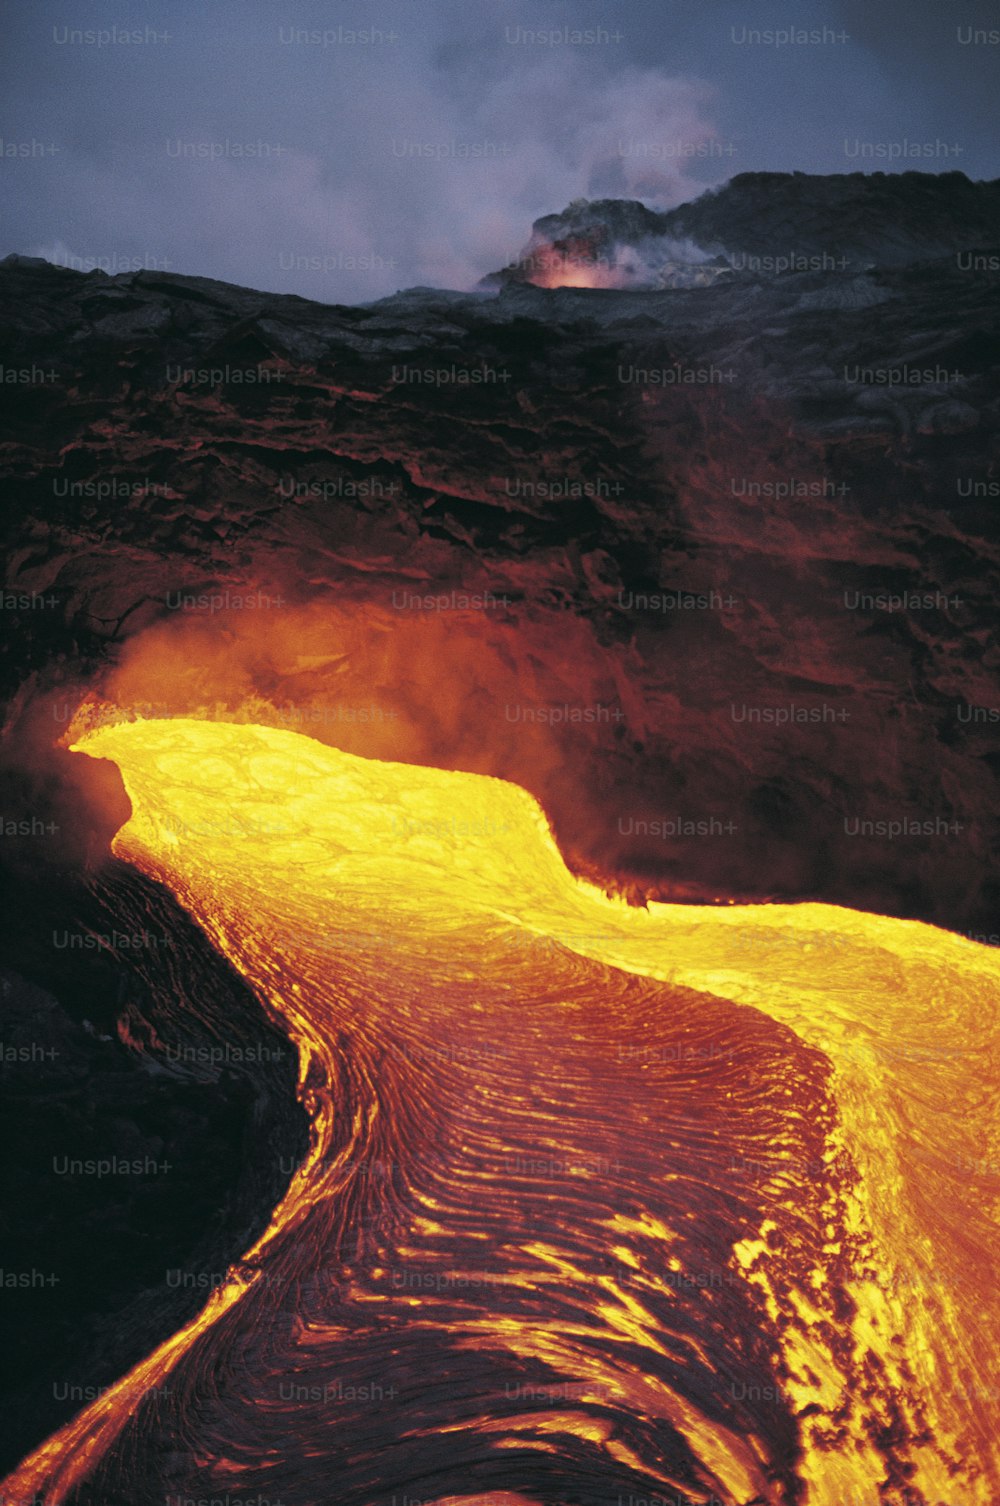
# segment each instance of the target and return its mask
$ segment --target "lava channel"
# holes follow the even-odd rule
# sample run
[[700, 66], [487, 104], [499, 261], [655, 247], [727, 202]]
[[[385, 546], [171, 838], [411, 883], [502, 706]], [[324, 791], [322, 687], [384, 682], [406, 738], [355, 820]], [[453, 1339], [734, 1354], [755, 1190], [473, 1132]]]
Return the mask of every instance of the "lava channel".
[[3, 1486], [5, 1502], [104, 1504], [206, 1497], [301, 1506], [553, 1506], [557, 1503], [677, 1506], [992, 1506], [1000, 1497], [997, 1359], [997, 955], [932, 927], [821, 905], [628, 907], [567, 871], [540, 807], [524, 790], [494, 778], [367, 760], [274, 728], [179, 719], [107, 725], [80, 738], [75, 750], [118, 764], [133, 808], [113, 851], [167, 887], [244, 977], [297, 1048], [312, 1144], [265, 1232], [196, 1318], [26, 1459]]

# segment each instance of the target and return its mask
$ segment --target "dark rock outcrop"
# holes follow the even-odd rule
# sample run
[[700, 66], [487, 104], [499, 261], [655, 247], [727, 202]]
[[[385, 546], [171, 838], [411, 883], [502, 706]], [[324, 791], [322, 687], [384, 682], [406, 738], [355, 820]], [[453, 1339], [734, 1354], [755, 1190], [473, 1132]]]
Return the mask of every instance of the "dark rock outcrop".
[[745, 173], [673, 210], [658, 213], [635, 201], [577, 199], [562, 212], [537, 219], [529, 243], [514, 263], [483, 280], [487, 288], [525, 282], [552, 285], [575, 281], [591, 269], [601, 284], [635, 288], [680, 287], [711, 283], [722, 275], [771, 275], [812, 270], [858, 272], [871, 267], [898, 267], [1000, 245], [1000, 182], [972, 182], [962, 173], [858, 173], [821, 177], [800, 173]]
[[[996, 650], [990, 645], [996, 577], [997, 279], [947, 259], [863, 274], [820, 272], [651, 294], [513, 287], [496, 297], [411, 291], [366, 307], [340, 308], [148, 272], [111, 278], [14, 263], [4, 268], [2, 317], [12, 366], [42, 374], [18, 386], [3, 438], [10, 478], [5, 528], [12, 599], [3, 691], [27, 708], [44, 688], [61, 704], [95, 677], [122, 704], [296, 717], [309, 732], [363, 752], [488, 770], [523, 782], [543, 799], [572, 861], [601, 880], [664, 895], [815, 897], [996, 932]], [[153, 641], [169, 672], [141, 653]]]
[[306, 1122], [294, 1099], [297, 1055], [251, 994], [168, 894], [122, 865], [112, 864], [87, 884], [68, 873], [33, 881], [22, 875], [7, 888], [0, 993], [3, 1172], [6, 1383], [0, 1393], [6, 1421], [0, 1470], [6, 1470], [192, 1317], [264, 1229], [306, 1147]]

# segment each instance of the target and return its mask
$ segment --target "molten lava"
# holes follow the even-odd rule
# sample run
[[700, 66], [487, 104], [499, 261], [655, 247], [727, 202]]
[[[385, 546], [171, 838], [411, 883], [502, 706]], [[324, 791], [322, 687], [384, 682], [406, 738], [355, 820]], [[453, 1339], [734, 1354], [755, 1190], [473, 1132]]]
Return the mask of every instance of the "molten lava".
[[493, 778], [366, 760], [271, 727], [180, 720], [107, 725], [81, 738], [77, 750], [118, 764], [134, 809], [114, 851], [171, 889], [296, 1043], [312, 1145], [264, 1235], [193, 1321], [35, 1452], [5, 1484], [5, 1501], [140, 1500], [139, 1478], [180, 1494], [364, 1505], [378, 1501], [549, 1503], [640, 1498], [746, 1506], [992, 1506], [1000, 1497], [1000, 1379], [997, 1374], [998, 957], [989, 949], [923, 925], [818, 905], [628, 908], [568, 872], [539, 807], [523, 790]]
[[569, 248], [546, 244], [536, 248], [531, 254], [528, 279], [532, 285], [544, 288], [620, 288], [628, 285], [629, 277], [627, 270], [608, 257], [601, 257], [595, 248], [584, 245]]

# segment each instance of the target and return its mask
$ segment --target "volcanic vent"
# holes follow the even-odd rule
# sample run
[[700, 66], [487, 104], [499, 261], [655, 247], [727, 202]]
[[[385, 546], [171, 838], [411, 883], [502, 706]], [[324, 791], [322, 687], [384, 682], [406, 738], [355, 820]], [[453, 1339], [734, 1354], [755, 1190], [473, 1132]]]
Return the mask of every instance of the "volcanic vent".
[[648, 290], [710, 286], [715, 280], [745, 273], [770, 275], [816, 271], [860, 272], [876, 266], [903, 266], [995, 245], [1000, 235], [1000, 192], [996, 183], [972, 183], [960, 172], [932, 176], [913, 172], [898, 174], [855, 174], [817, 179], [802, 173], [746, 173], [674, 210], [657, 212], [636, 201], [578, 199], [561, 212], [537, 219], [530, 240], [513, 263], [483, 279], [484, 288], [518, 285]]

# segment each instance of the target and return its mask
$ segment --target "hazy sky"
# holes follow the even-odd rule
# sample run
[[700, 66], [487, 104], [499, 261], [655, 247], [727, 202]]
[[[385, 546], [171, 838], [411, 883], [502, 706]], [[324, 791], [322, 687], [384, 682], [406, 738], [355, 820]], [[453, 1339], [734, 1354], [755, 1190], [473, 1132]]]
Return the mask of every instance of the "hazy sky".
[[[997, 0], [527, 0], [57, 0], [6, 0], [0, 70], [3, 196], [1, 255], [13, 250], [115, 271], [147, 266], [335, 301], [360, 301], [419, 283], [463, 288], [511, 258], [527, 239], [532, 220], [580, 196], [630, 196], [662, 208], [745, 170], [962, 170], [975, 179], [1000, 175], [995, 109], [1000, 48], [974, 31], [1000, 27]], [[789, 29], [821, 33], [821, 41], [767, 39]], [[916, 144], [930, 153], [903, 158]]]

